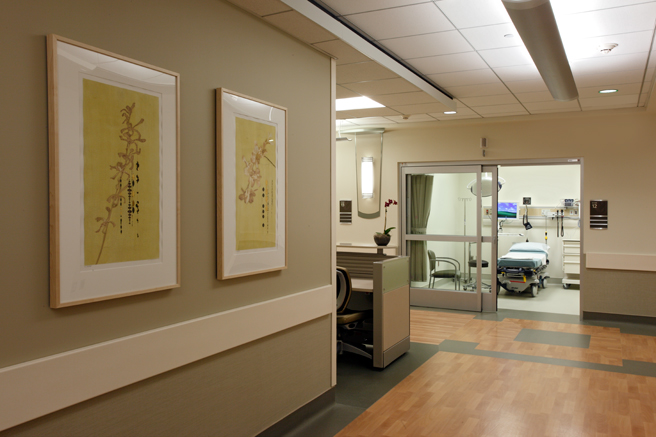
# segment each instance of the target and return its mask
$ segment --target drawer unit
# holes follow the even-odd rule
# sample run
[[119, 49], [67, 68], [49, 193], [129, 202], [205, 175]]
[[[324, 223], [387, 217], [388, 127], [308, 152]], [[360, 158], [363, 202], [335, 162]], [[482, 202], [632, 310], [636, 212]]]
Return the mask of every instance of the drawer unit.
[[562, 255], [563, 269], [565, 276], [562, 282], [564, 288], [568, 288], [572, 284], [580, 285], [580, 240], [564, 239], [562, 241]]

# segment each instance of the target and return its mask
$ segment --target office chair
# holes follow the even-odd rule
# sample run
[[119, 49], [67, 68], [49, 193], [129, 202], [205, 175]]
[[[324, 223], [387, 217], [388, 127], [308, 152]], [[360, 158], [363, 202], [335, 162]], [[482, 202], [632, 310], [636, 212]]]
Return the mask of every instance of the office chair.
[[[430, 271], [429, 288], [432, 288], [436, 278], [442, 279], [446, 278], [454, 280], [456, 290], [460, 290], [460, 286], [461, 270], [459, 261], [452, 258], [444, 257], [436, 257], [434, 252], [431, 250], [427, 251], [429, 257]], [[453, 269], [443, 269], [437, 270], [436, 267], [439, 267], [439, 262], [443, 262], [453, 266]]]
[[348, 305], [351, 299], [352, 289], [351, 278], [347, 269], [342, 267], [336, 267], [337, 288], [336, 301], [337, 315], [336, 319], [337, 329], [337, 352], [340, 354], [345, 351], [357, 354], [372, 359], [373, 355], [367, 351], [373, 343], [372, 338], [373, 334], [372, 330], [365, 327], [364, 322], [372, 317], [372, 311], [354, 311], [348, 309]]

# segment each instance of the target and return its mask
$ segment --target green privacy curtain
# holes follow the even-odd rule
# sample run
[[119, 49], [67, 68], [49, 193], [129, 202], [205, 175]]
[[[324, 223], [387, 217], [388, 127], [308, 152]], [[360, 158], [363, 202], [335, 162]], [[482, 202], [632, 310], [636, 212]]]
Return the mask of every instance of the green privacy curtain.
[[[433, 185], [433, 175], [411, 175], [410, 206], [411, 204], [410, 227], [410, 234], [426, 234], [426, 228], [430, 214]], [[423, 241], [410, 241], [411, 281], [419, 281], [424, 282], [428, 280], [428, 269], [427, 242]]]

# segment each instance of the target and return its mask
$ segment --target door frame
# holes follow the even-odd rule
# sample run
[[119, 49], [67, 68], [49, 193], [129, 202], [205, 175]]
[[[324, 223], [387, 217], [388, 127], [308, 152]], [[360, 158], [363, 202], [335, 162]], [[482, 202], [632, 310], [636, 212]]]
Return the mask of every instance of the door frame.
[[[460, 161], [436, 161], [414, 162], [402, 162], [398, 163], [398, 187], [400, 195], [399, 198], [399, 223], [403, 226], [401, 230], [405, 230], [405, 222], [406, 218], [403, 212], [405, 209], [405, 194], [402, 188], [405, 184], [403, 173], [403, 168], [414, 167], [428, 167], [433, 166], [437, 167], [460, 166], [534, 166], [557, 165], [579, 165], [580, 170], [579, 219], [582, 225], [585, 221], [586, 213], [584, 198], [585, 189], [584, 180], [584, 158], [579, 156], [565, 158], [550, 158], [528, 159], [506, 160], [482, 160]], [[583, 320], [583, 303], [585, 276], [583, 267], [581, 267], [580, 279], [579, 308], [579, 318]], [[580, 258], [583, 264], [585, 249], [585, 227], [581, 225], [580, 232]], [[401, 253], [406, 255], [406, 242], [404, 232], [401, 232]], [[496, 304], [497, 300], [496, 293], [489, 293], [494, 296], [494, 312], [498, 306]], [[481, 215], [481, 207], [477, 213]], [[476, 256], [479, 261], [481, 256]], [[493, 246], [496, 248], [496, 240]], [[480, 200], [480, 195], [476, 197]], [[480, 282], [477, 288], [480, 287]]]

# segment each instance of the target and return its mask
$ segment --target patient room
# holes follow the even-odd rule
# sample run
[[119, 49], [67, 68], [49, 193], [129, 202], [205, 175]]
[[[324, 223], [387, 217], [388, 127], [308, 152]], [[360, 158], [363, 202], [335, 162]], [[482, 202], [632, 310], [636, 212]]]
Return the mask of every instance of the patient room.
[[[475, 242], [449, 241], [432, 241], [410, 242], [409, 250], [412, 260], [413, 289], [456, 291], [471, 293], [481, 286], [481, 293], [497, 294], [497, 308], [579, 315], [580, 205], [580, 164], [570, 165], [535, 165], [499, 166], [496, 214], [490, 185], [486, 186], [486, 172], [482, 176], [482, 188], [481, 233], [483, 237], [498, 236], [496, 252], [491, 241], [483, 242], [479, 249]], [[422, 176], [432, 178], [432, 190], [429, 203], [424, 201], [422, 206], [429, 211], [424, 231], [418, 228], [417, 232], [432, 235], [475, 236], [477, 230], [476, 179], [473, 173], [437, 173]], [[477, 276], [477, 261], [480, 256], [480, 280]], [[431, 182], [419, 178], [415, 184]]]

